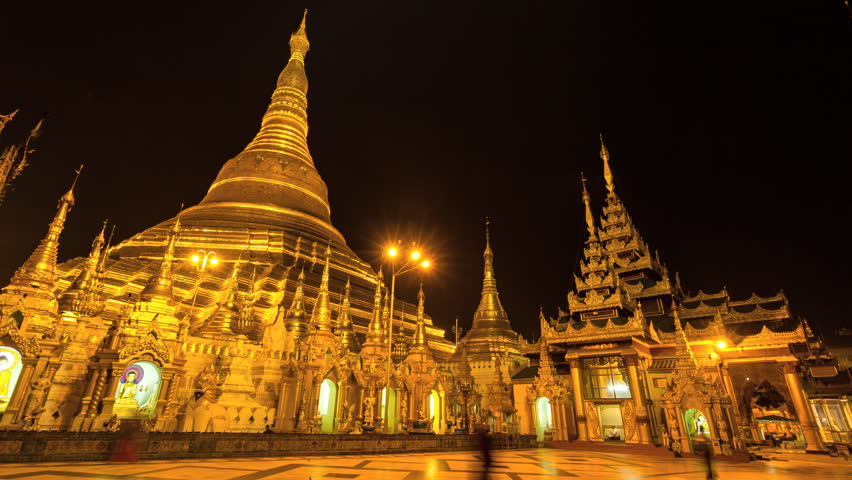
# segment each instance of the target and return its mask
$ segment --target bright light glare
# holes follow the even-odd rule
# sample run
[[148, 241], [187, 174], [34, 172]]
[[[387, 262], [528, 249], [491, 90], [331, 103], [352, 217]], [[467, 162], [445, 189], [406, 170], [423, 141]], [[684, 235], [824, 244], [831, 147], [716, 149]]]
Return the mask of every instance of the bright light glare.
[[719, 349], [723, 349], [727, 348], [727, 343], [723, 341], [718, 341], [716, 344], [716, 345]]
[[416, 250], [411, 253], [411, 259], [416, 260], [420, 258], [421, 257], [421, 253], [420, 252]]
[[397, 255], [398, 251], [397, 249], [392, 247], [393, 248], [389, 248], [387, 252], [388, 256], [393, 257], [394, 257]]
[[431, 262], [427, 260], [425, 260], [421, 263], [421, 267], [426, 268], [428, 268], [431, 264]]
[[220, 262], [219, 261], [218, 259], [214, 257], [215, 258], [210, 259], [211, 266], [212, 265], [216, 265]]
[[197, 263], [201, 260], [200, 259], [199, 255], [194, 255], [191, 257], [191, 261], [194, 263]]

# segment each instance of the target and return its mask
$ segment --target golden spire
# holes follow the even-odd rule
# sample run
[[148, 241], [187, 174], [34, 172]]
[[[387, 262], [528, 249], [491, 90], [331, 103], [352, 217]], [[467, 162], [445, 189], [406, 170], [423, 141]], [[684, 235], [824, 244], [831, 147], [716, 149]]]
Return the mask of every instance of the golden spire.
[[329, 301], [329, 293], [328, 289], [329, 281], [329, 271], [331, 252], [330, 241], [326, 250], [326, 261], [322, 275], [321, 282], [316, 302], [312, 314], [311, 323], [312, 327], [311, 331], [332, 332], [332, 326], [331, 311]]
[[344, 289], [344, 293], [340, 310], [337, 320], [338, 328], [338, 335], [342, 345], [346, 350], [354, 351], [357, 347], [357, 338], [354, 333], [351, 315], [350, 297], [351, 293], [351, 286], [350, 281], [348, 278]]
[[425, 296], [422, 283], [421, 283], [418, 295], [417, 322], [413, 338], [413, 344], [410, 351], [420, 350], [428, 348], [426, 333], [424, 316]]
[[310, 45], [306, 32], [304, 16], [300, 28], [290, 37], [291, 58], [280, 74], [268, 108], [263, 118], [259, 132], [243, 151], [224, 165], [199, 206], [192, 208], [194, 217], [198, 216], [201, 210], [210, 207], [210, 215], [221, 216], [220, 209], [255, 209], [262, 218], [271, 207], [313, 217], [342, 243], [342, 237], [330, 225], [330, 210], [326, 185], [316, 170], [307, 142], [308, 129], [307, 108], [308, 80], [305, 71], [305, 57]]
[[49, 226], [48, 232], [30, 256], [12, 277], [11, 284], [15, 286], [35, 288], [52, 292], [55, 286], [55, 272], [59, 241], [68, 214], [75, 203], [73, 192], [83, 167], [82, 164], [76, 171], [75, 178], [69, 190], [60, 198], [55, 216]]
[[490, 221], [486, 218], [486, 246], [483, 254], [484, 260], [484, 272], [483, 285], [480, 303], [474, 315], [474, 320], [472, 329], [493, 327], [511, 329], [508, 320], [507, 314], [500, 301], [496, 283], [493, 262], [494, 256], [490, 244]]
[[81, 316], [93, 316], [97, 314], [101, 303], [99, 299], [98, 277], [102, 266], [102, 258], [106, 253], [104, 248], [105, 242], [105, 230], [107, 223], [105, 220], [99, 233], [92, 242], [92, 249], [80, 272], [70, 287], [63, 292], [59, 297], [60, 312], [67, 312]]
[[372, 344], [379, 345], [383, 343], [385, 339], [383, 332], [382, 301], [382, 295], [383, 273], [379, 271], [376, 283], [376, 287], [374, 295], [374, 299], [373, 314], [368, 327], [367, 338], [367, 343]]
[[390, 292], [386, 290], [383, 297], [382, 308], [382, 334], [385, 339], [388, 337], [389, 330], [387, 329], [392, 328], [391, 319], [389, 308]]
[[553, 376], [555, 372], [553, 366], [552, 358], [550, 357], [547, 339], [545, 334], [546, 330], [545, 328], [547, 321], [542, 310], [540, 309], [541, 338], [540, 339], [540, 355], [538, 371], [538, 376]]
[[306, 313], [304, 307], [304, 269], [303, 267], [298, 276], [298, 282], [291, 305], [287, 312], [285, 323], [285, 327], [287, 331], [294, 332], [297, 338], [301, 337], [306, 332], [307, 328], [305, 321]]
[[171, 305], [174, 301], [172, 287], [173, 282], [172, 275], [172, 267], [177, 239], [180, 233], [181, 224], [179, 215], [168, 232], [166, 244], [163, 256], [163, 260], [157, 274], [151, 277], [145, 287], [140, 294], [141, 301], [149, 301], [158, 298], [164, 300]]
[[675, 329], [676, 336], [675, 339], [677, 356], [683, 360], [687, 360], [689, 364], [693, 366], [696, 364], [693, 352], [689, 344], [688, 339], [682, 327], [677, 305], [673, 305], [672, 309], [673, 309], [672, 313]]
[[590, 196], [588, 190], [587, 191], [586, 178], [581, 171], [582, 191], [582, 199], [584, 203], [585, 209], [585, 218], [588, 230], [590, 237], [595, 236], [595, 230], [594, 219], [591, 208], [590, 203]]
[[302, 62], [304, 63], [304, 59], [309, 49], [310, 43], [307, 36], [306, 29], [306, 18], [308, 10], [305, 8], [299, 28], [296, 32], [292, 34], [289, 43], [291, 50], [291, 55], [290, 59]]
[[607, 188], [610, 194], [614, 194], [614, 187], [613, 176], [610, 168], [609, 161], [609, 153], [607, 148], [604, 143], [602, 133], [600, 135], [601, 147], [600, 156], [603, 161], [604, 173], [604, 177], [606, 181]]

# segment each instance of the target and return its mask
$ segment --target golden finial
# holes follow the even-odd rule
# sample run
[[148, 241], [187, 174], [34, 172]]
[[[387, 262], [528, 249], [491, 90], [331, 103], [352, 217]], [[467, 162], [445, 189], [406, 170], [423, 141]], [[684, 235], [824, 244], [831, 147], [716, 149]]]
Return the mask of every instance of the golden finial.
[[601, 146], [600, 157], [603, 161], [604, 165], [604, 177], [606, 181], [608, 191], [611, 193], [614, 193], [614, 186], [613, 177], [609, 163], [609, 153], [607, 148], [604, 143], [602, 133], [600, 133], [600, 138]]
[[2, 115], [4, 114], [0, 114], [0, 132], [2, 132], [5, 127], [6, 123], [7, 123], [13, 119], [17, 113], [18, 113], [19, 109], [17, 109], [12, 112], [8, 114]]
[[425, 295], [423, 291], [423, 286], [421, 282], [418, 294], [417, 324], [414, 333], [412, 351], [421, 350], [427, 347], [425, 324], [424, 318], [425, 302]]
[[374, 295], [374, 299], [373, 314], [368, 327], [368, 331], [367, 342], [373, 344], [382, 344], [384, 337], [382, 331], [383, 327], [382, 324], [383, 320], [382, 315], [382, 294], [383, 274], [381, 270], [380, 270], [377, 276], [376, 287]]
[[418, 307], [417, 314], [418, 318], [422, 318], [424, 314], [425, 295], [423, 289], [423, 284], [421, 281], [418, 296]]
[[590, 196], [588, 192], [586, 183], [586, 179], [583, 173], [581, 171], [582, 193], [582, 199], [584, 203], [585, 209], [585, 218], [589, 235], [592, 236], [595, 234], [595, 230], [594, 219], [591, 209], [590, 204]]
[[307, 8], [304, 11], [303, 17], [298, 30], [292, 34], [289, 43], [291, 50], [291, 60], [294, 59], [304, 63], [304, 58], [309, 49], [310, 43], [307, 36], [306, 29], [306, 24]]

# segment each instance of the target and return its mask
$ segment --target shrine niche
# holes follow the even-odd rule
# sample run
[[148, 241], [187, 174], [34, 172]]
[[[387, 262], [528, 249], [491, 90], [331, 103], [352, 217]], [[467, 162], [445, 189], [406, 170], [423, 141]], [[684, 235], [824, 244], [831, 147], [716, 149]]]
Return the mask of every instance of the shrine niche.
[[5, 412], [17, 384], [22, 369], [21, 354], [16, 350], [9, 347], [0, 347], [0, 413]]
[[155, 410], [157, 398], [161, 381], [161, 373], [159, 368], [151, 362], [145, 361], [138, 361], [126, 367], [120, 378], [115, 396], [114, 413], [120, 418], [149, 418]]

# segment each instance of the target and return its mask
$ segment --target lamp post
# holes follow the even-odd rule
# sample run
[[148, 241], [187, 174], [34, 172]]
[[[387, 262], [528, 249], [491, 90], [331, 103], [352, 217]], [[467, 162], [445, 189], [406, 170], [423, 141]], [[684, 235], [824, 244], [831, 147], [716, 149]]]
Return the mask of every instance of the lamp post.
[[[385, 253], [389, 260], [391, 268], [391, 287], [389, 307], [388, 338], [388, 363], [386, 372], [385, 397], [385, 431], [390, 434], [390, 372], [393, 365], [392, 356], [393, 321], [394, 315], [395, 287], [397, 277], [418, 269], [428, 269], [431, 265], [431, 261], [424, 258], [423, 253], [415, 247], [406, 250], [398, 245], [387, 248]], [[402, 258], [402, 262], [397, 261]]]

